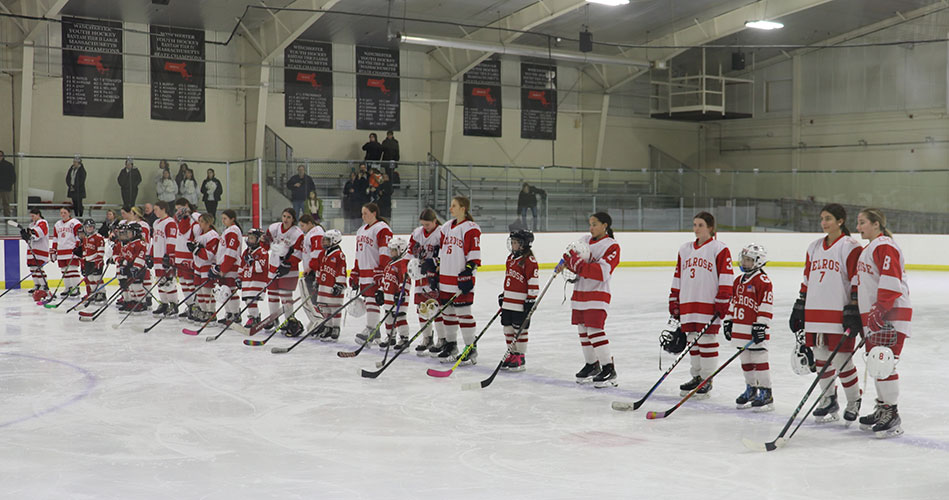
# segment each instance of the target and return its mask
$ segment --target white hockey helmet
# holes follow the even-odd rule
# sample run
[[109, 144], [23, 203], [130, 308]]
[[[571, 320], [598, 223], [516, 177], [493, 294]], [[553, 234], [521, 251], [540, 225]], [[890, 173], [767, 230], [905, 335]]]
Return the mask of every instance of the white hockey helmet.
[[578, 240], [579, 241], [574, 241], [568, 244], [565, 251], [566, 253], [570, 253], [572, 251], [576, 252], [581, 258], [585, 262], [589, 262], [591, 254], [589, 244]]
[[417, 258], [412, 258], [408, 263], [407, 268], [407, 272], [410, 278], [416, 281], [420, 280], [424, 278], [425, 274], [422, 269], [421, 261]]
[[406, 254], [408, 247], [408, 242], [405, 238], [401, 237], [393, 237], [389, 242], [388, 246], [390, 253], [394, 258], [398, 258]]
[[328, 249], [339, 245], [341, 241], [342, 236], [340, 231], [336, 229], [332, 229], [325, 232], [322, 238], [322, 245], [324, 249]]
[[897, 360], [891, 348], [887, 346], [878, 345], [871, 348], [866, 355], [866, 363], [867, 373], [872, 377], [876, 379], [884, 379], [892, 375], [895, 370]]
[[[750, 243], [743, 248], [740, 253], [740, 267], [743, 272], [750, 272], [758, 269], [764, 266], [768, 262], [766, 249], [762, 245], [755, 243]], [[751, 269], [744, 268], [742, 261], [746, 258], [751, 259], [754, 263]]]
[[811, 374], [816, 371], [816, 367], [813, 352], [811, 348], [803, 344], [798, 343], [793, 348], [790, 359], [792, 371], [796, 374], [801, 376]]

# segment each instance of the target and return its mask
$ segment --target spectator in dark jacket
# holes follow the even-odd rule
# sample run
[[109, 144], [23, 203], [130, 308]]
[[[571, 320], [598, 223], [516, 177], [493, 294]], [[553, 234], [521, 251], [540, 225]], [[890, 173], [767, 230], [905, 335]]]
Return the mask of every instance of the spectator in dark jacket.
[[358, 218], [355, 214], [355, 206], [357, 206], [356, 182], [357, 176], [356, 172], [352, 172], [349, 179], [346, 183], [343, 189], [343, 194], [342, 205], [344, 218], [346, 221], [346, 232], [351, 232], [351, 225], [350, 221]]
[[10, 205], [13, 195], [13, 188], [16, 181], [16, 174], [14, 165], [6, 159], [3, 151], [0, 151], [0, 204], [2, 207], [4, 217], [11, 217]]
[[364, 160], [368, 162], [372, 161], [376, 162], [381, 160], [383, 155], [383, 146], [378, 142], [376, 133], [369, 133], [369, 141], [362, 146], [362, 150], [366, 152]]
[[376, 190], [376, 202], [379, 207], [379, 215], [387, 219], [391, 219], [393, 186], [388, 175], [382, 173], [382, 182]]
[[287, 183], [287, 189], [289, 189], [291, 194], [291, 201], [294, 209], [298, 216], [304, 214], [304, 206], [308, 197], [309, 193], [316, 190], [314, 181], [311, 177], [307, 175], [304, 165], [299, 165], [297, 171], [297, 175], [290, 178]]
[[77, 157], [73, 161], [66, 174], [67, 196], [72, 200], [74, 212], [77, 217], [82, 217], [84, 210], [82, 202], [86, 195], [85, 183], [86, 179], [86, 171], [82, 163], [81, 159]]
[[150, 203], [145, 203], [143, 208], [144, 208], [142, 219], [147, 222], [150, 227], [153, 227], [158, 218], [154, 211], [154, 206]]
[[398, 184], [393, 176], [393, 173], [397, 167], [397, 164], [400, 160], [399, 143], [394, 137], [394, 132], [391, 130], [387, 130], [386, 139], [382, 142], [383, 154], [382, 153], [383, 168], [385, 172], [389, 177], [393, 184], [397, 185]]
[[118, 219], [118, 213], [113, 209], [109, 209], [106, 213], [106, 219], [99, 228], [98, 233], [106, 239], [110, 238], [110, 236], [113, 226]]
[[547, 193], [543, 190], [532, 186], [525, 182], [519, 194], [517, 207], [520, 221], [524, 228], [528, 228], [526, 220], [526, 216], [528, 208], [532, 212], [533, 224], [533, 231], [538, 231], [537, 200], [538, 195], [545, 197]]
[[133, 161], [130, 158], [125, 161], [125, 166], [121, 171], [118, 177], [118, 183], [120, 187], [122, 198], [124, 208], [128, 209], [135, 205], [138, 192], [138, 187], [142, 180], [141, 173], [134, 165]]
[[185, 177], [185, 173], [191, 169], [186, 163], [180, 163], [179, 168], [179, 172], [175, 175], [174, 179], [176, 184], [180, 186], [182, 181]]
[[201, 188], [202, 198], [205, 203], [207, 209], [207, 213], [216, 219], [216, 212], [218, 203], [221, 199], [223, 188], [219, 180], [215, 178], [215, 173], [213, 169], [208, 169], [207, 173], [207, 177], [202, 183]]

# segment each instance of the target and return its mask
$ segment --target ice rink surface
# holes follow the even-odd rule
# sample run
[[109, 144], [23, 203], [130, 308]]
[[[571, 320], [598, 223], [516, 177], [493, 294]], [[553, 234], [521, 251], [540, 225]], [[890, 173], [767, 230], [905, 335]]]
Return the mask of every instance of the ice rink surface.
[[[383, 355], [376, 348], [353, 359], [337, 358], [336, 351], [355, 348], [352, 337], [362, 326], [350, 316], [338, 345], [308, 340], [288, 354], [271, 354], [270, 346], [289, 346], [289, 339], [276, 337], [265, 347], [245, 347], [240, 334], [228, 331], [216, 343], [181, 334], [182, 323], [170, 320], [145, 335], [152, 315], [131, 318], [119, 330], [111, 327], [121, 319], [114, 309], [93, 323], [80, 323], [74, 313], [36, 307], [22, 290], [0, 299], [0, 499], [145, 498], [259, 499], [268, 498], [559, 498], [791, 498], [940, 499], [949, 497], [949, 434], [945, 337], [949, 274], [932, 272], [909, 272], [915, 329], [899, 364], [904, 437], [876, 440], [856, 427], [806, 422], [786, 447], [768, 454], [746, 450], [742, 437], [764, 442], [775, 438], [813, 378], [793, 374], [788, 361], [793, 339], [786, 322], [800, 282], [800, 269], [770, 268], [776, 301], [771, 360], [777, 411], [767, 414], [734, 409], [734, 399], [745, 388], [737, 361], [716, 378], [710, 400], [688, 402], [665, 420], [646, 421], [646, 410], [665, 410], [680, 400], [677, 386], [689, 377], [686, 359], [638, 412], [611, 411], [611, 400], [638, 400], [660, 376], [658, 334], [665, 324], [671, 269], [618, 268], [613, 277], [613, 302], [607, 326], [621, 385], [613, 390], [576, 385], [572, 376], [584, 363], [559, 277], [534, 316], [525, 373], [500, 373], [492, 385], [481, 391], [461, 391], [461, 384], [483, 380], [497, 365], [504, 348], [499, 324], [481, 340], [478, 366], [460, 368], [448, 379], [427, 377], [428, 367], [447, 367], [408, 351], [375, 381], [357, 376], [359, 368], [373, 369]], [[475, 310], [479, 330], [496, 310], [503, 272], [480, 273]], [[872, 409], [872, 383], [864, 396], [864, 415]], [[863, 383], [863, 358], [855, 360]], [[663, 370], [673, 358], [663, 356]], [[551, 274], [542, 270], [542, 284]]]

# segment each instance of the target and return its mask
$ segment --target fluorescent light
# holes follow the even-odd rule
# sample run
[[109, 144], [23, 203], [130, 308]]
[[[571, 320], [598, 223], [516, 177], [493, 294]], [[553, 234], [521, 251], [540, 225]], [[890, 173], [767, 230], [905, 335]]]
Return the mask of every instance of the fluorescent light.
[[782, 23], [770, 21], [758, 20], [753, 21], [745, 21], [745, 27], [758, 29], [765, 30], [771, 30], [783, 28], [784, 26]]
[[612, 6], [629, 5], [629, 0], [587, 0], [588, 3], [592, 3], [605, 5]]

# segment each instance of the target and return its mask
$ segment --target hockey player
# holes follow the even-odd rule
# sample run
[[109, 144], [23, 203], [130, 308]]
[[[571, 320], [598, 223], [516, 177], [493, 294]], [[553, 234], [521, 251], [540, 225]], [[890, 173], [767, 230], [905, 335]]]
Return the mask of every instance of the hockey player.
[[[352, 289], [359, 290], [364, 294], [363, 300], [366, 307], [366, 327], [362, 332], [356, 335], [356, 342], [366, 342], [379, 320], [380, 308], [376, 303], [374, 298], [376, 291], [382, 284], [382, 273], [390, 259], [388, 244], [392, 236], [392, 232], [386, 220], [379, 217], [379, 207], [374, 203], [366, 203], [361, 210], [361, 214], [364, 225], [357, 230], [356, 243], [355, 265], [350, 275], [349, 284]], [[372, 290], [365, 292], [369, 286], [376, 286]], [[378, 340], [378, 335], [369, 341]]]
[[229, 296], [224, 307], [225, 317], [220, 319], [219, 323], [225, 324], [234, 323], [241, 324], [240, 309], [240, 300], [237, 293], [233, 293], [240, 287], [239, 276], [241, 257], [241, 248], [242, 234], [240, 226], [237, 221], [237, 216], [235, 210], [227, 209], [221, 212], [221, 221], [225, 229], [221, 236], [215, 258], [215, 265], [209, 270], [209, 276], [225, 287]]
[[173, 317], [178, 315], [177, 307], [178, 299], [177, 288], [174, 281], [175, 271], [173, 260], [176, 250], [176, 244], [178, 237], [178, 226], [176, 222], [169, 214], [171, 208], [167, 201], [159, 201], [155, 206], [154, 211], [158, 218], [154, 224], [154, 232], [151, 250], [155, 279], [159, 280], [158, 286], [159, 298], [162, 303], [153, 311], [153, 315], [164, 315], [168, 317]]
[[451, 305], [443, 310], [446, 341], [438, 356], [441, 362], [446, 363], [458, 361], [459, 351], [457, 343], [457, 334], [460, 327], [465, 346], [471, 345], [461, 362], [463, 365], [476, 363], [478, 354], [474, 341], [476, 324], [471, 310], [474, 300], [475, 272], [481, 264], [480, 240], [481, 232], [480, 226], [475, 223], [470, 211], [470, 200], [462, 196], [454, 196], [448, 209], [453, 219], [442, 225], [439, 246], [439, 302], [444, 304], [459, 291], [460, 294]]
[[46, 295], [49, 290], [43, 266], [49, 262], [50, 253], [49, 244], [49, 225], [38, 208], [32, 208], [30, 212], [31, 223], [28, 228], [21, 229], [21, 238], [27, 242], [29, 255], [27, 264], [31, 272], [34, 285], [30, 292], [35, 298], [39, 294]]
[[[83, 227], [84, 236], [82, 245], [83, 251], [83, 255], [82, 272], [86, 280], [86, 295], [92, 294], [95, 290], [101, 286], [103, 281], [105, 249], [105, 238], [97, 232], [96, 222], [91, 218], [84, 220]], [[94, 294], [96, 295], [87, 299], [86, 304], [93, 302], [106, 302], [105, 291], [99, 291]]]
[[183, 311], [179, 313], [179, 318], [192, 319], [197, 313], [196, 299], [193, 293], [196, 285], [194, 271], [194, 257], [189, 248], [189, 243], [193, 243], [201, 231], [194, 208], [186, 198], [179, 198], [175, 203], [175, 218], [177, 225], [177, 237], [175, 243], [176, 272], [181, 288], [181, 292], [187, 299], [184, 305]]
[[506, 260], [506, 271], [503, 291], [498, 297], [499, 305], [502, 309], [501, 322], [506, 343], [511, 353], [502, 362], [501, 368], [510, 371], [521, 371], [525, 369], [529, 322], [527, 315], [534, 306], [539, 290], [538, 264], [530, 248], [535, 236], [528, 230], [519, 230], [510, 233], [507, 243], [510, 254]]
[[803, 282], [800, 289], [800, 295], [793, 307], [789, 325], [793, 332], [805, 331], [805, 346], [812, 348], [817, 369], [824, 367], [832, 351], [842, 344], [820, 381], [824, 396], [813, 412], [816, 422], [837, 421], [840, 407], [837, 398], [837, 388], [833, 378], [838, 374], [848, 401], [843, 415], [846, 422], [857, 420], [861, 403], [857, 371], [849, 354], [854, 352], [856, 335], [845, 336], [846, 329], [856, 333], [862, 329], [856, 298], [856, 275], [857, 265], [862, 249], [858, 242], [852, 238], [846, 224], [846, 210], [840, 204], [832, 203], [823, 207], [820, 213], [820, 225], [826, 235], [810, 244], [806, 256]]
[[896, 366], [905, 341], [910, 334], [912, 311], [902, 251], [892, 238], [892, 234], [886, 227], [886, 217], [879, 209], [867, 208], [858, 213], [857, 228], [862, 238], [869, 240], [869, 244], [864, 248], [857, 265], [858, 279], [858, 302], [862, 321], [865, 326], [868, 371], [874, 378], [877, 397], [874, 413], [859, 418], [861, 429], [872, 431], [876, 437], [883, 438], [897, 436], [903, 433], [897, 407], [899, 392], [899, 377]]
[[262, 291], [269, 281], [269, 267], [267, 250], [260, 244], [264, 236], [264, 232], [257, 228], [252, 228], [245, 236], [246, 247], [242, 255], [241, 275], [242, 299], [248, 303], [246, 307], [248, 318], [245, 326], [248, 330], [260, 323], [261, 319], [258, 307], [258, 303], [264, 294], [257, 295]]
[[147, 271], [145, 258], [147, 254], [147, 248], [139, 225], [130, 223], [123, 226], [119, 234], [120, 238], [123, 238], [119, 264], [119, 272], [128, 285], [124, 294], [125, 300], [118, 310], [136, 313], [142, 313], [147, 311], [147, 306], [145, 300], [146, 291], [144, 287], [144, 281]]
[[[282, 328], [284, 334], [293, 337], [300, 335], [303, 331], [303, 324], [293, 316], [292, 295], [297, 286], [299, 278], [299, 266], [302, 259], [302, 246], [304, 235], [301, 229], [297, 225], [297, 217], [295, 212], [291, 207], [282, 211], [281, 222], [276, 222], [270, 225], [263, 241], [269, 252], [269, 267], [270, 275], [279, 277], [270, 284], [268, 293], [271, 315], [280, 311], [287, 317]], [[272, 331], [277, 325], [275, 321], [265, 326], [265, 330]]]
[[[344, 301], [344, 293], [346, 285], [346, 259], [339, 246], [343, 235], [337, 230], [333, 229], [326, 232], [323, 237], [321, 244], [324, 252], [320, 260], [319, 269], [316, 277], [318, 289], [318, 302], [317, 307], [321, 315], [325, 317], [340, 308]], [[335, 342], [339, 339], [342, 313], [337, 311], [321, 331], [315, 332], [322, 342]]]
[[[686, 396], [716, 370], [719, 344], [716, 336], [721, 322], [727, 313], [734, 280], [731, 255], [727, 246], [716, 238], [715, 217], [707, 212], [699, 212], [693, 219], [693, 229], [696, 239], [680, 247], [669, 299], [669, 314], [681, 322], [681, 328], [687, 335], [687, 341], [692, 342], [715, 315], [715, 319], [701, 340], [690, 352], [692, 379], [680, 386], [681, 395]], [[693, 396], [699, 399], [708, 398], [713, 385], [710, 380]]]
[[70, 208], [60, 208], [61, 220], [56, 222], [54, 226], [51, 256], [58, 264], [62, 273], [65, 291], [61, 292], [61, 296], [79, 297], [80, 293], [79, 287], [80, 277], [79, 269], [82, 258], [82, 251], [81, 240], [82, 226], [81, 222], [72, 217]]
[[567, 269], [576, 275], [571, 302], [571, 323], [577, 326], [585, 365], [576, 375], [577, 384], [592, 382], [597, 389], [617, 385], [617, 375], [605, 330], [605, 323], [611, 296], [610, 286], [611, 274], [620, 261], [620, 247], [613, 237], [612, 219], [607, 213], [599, 212], [589, 216], [589, 235], [583, 235], [578, 242], [571, 244], [563, 257], [564, 264], [558, 265], [557, 270]]
[[[414, 282], [414, 301], [420, 324], [425, 324], [437, 310], [438, 293], [437, 270], [436, 260], [438, 255], [440, 240], [440, 233], [439, 229], [442, 223], [438, 219], [436, 212], [430, 208], [426, 208], [421, 213], [419, 217], [420, 226], [412, 232], [409, 243], [409, 253], [419, 261], [421, 277]], [[433, 320], [435, 336], [437, 341], [433, 341], [433, 328], [431, 323], [423, 329], [421, 342], [416, 346], [415, 351], [418, 356], [430, 355], [435, 356], [439, 353], [444, 344], [444, 324], [441, 314]]]
[[[407, 285], [408, 243], [404, 238], [398, 237], [390, 240], [387, 248], [391, 259], [384, 269], [382, 279], [382, 286], [376, 289], [375, 296], [376, 304], [392, 310], [385, 323], [387, 334], [387, 339], [380, 342], [380, 349], [392, 348], [400, 350], [408, 346], [409, 341], [406, 305], [408, 301], [409, 290]], [[395, 339], [398, 332], [398, 341]]]
[[323, 249], [322, 244], [324, 233], [322, 226], [318, 225], [310, 214], [304, 214], [300, 219], [299, 225], [304, 235], [302, 246], [302, 259], [304, 274], [304, 281], [306, 292], [310, 297], [311, 305], [302, 307], [312, 327], [318, 324], [322, 319], [318, 313], [317, 308], [318, 300], [317, 281]]
[[195, 323], [203, 323], [211, 319], [216, 308], [214, 294], [214, 279], [210, 276], [211, 268], [216, 262], [217, 254], [220, 243], [220, 236], [213, 224], [213, 217], [209, 214], [202, 214], [198, 221], [201, 233], [194, 241], [188, 243], [188, 247], [194, 256], [195, 285], [200, 288], [197, 294], [197, 312], [192, 319]]
[[740, 349], [751, 340], [755, 341], [750, 348], [744, 349], [740, 355], [746, 385], [746, 389], [736, 400], [736, 407], [740, 409], [751, 407], [755, 412], [773, 411], [773, 398], [768, 359], [768, 342], [770, 338], [768, 331], [772, 318], [773, 298], [772, 283], [762, 268], [767, 262], [767, 253], [763, 246], [753, 243], [744, 247], [740, 254], [740, 268], [743, 274], [735, 278], [727, 316], [723, 323], [722, 329], [726, 340], [734, 341]]

